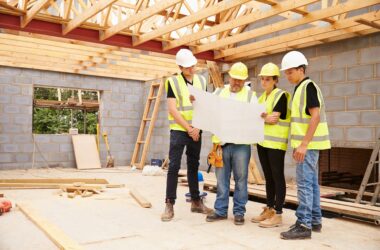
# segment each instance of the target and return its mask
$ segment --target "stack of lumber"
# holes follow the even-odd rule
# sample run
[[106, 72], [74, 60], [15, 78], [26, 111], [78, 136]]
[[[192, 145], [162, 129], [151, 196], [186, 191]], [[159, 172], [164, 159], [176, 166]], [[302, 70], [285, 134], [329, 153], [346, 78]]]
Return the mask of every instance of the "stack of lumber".
[[[380, 207], [373, 206], [353, 203], [351, 202], [336, 200], [322, 197], [329, 197], [343, 194], [342, 192], [336, 189], [329, 189], [326, 187], [321, 187], [321, 206], [322, 210], [336, 213], [340, 215], [362, 219], [367, 221], [372, 222], [378, 225], [380, 224]], [[266, 198], [265, 186], [262, 186], [254, 184], [248, 184], [248, 191], [249, 195], [250, 195], [262, 198]], [[285, 202], [293, 204], [298, 204], [297, 195], [297, 191], [296, 186], [290, 186], [287, 190]], [[216, 179], [211, 177], [212, 176], [208, 176], [205, 178], [204, 187], [212, 190], [216, 190]], [[231, 180], [230, 189], [232, 191], [234, 191], [235, 182]]]

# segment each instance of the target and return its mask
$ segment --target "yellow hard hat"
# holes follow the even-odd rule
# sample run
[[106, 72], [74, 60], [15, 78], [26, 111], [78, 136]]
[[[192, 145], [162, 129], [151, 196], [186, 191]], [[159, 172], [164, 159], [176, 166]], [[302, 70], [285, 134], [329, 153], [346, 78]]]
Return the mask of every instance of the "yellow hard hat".
[[248, 70], [247, 66], [243, 63], [242, 62], [238, 62], [238, 63], [233, 64], [228, 73], [229, 73], [230, 77], [235, 78], [233, 79], [246, 80], [248, 77]]
[[276, 64], [272, 63], [266, 63], [261, 69], [261, 73], [260, 71], [259, 76], [280, 76], [280, 72], [279, 68]]

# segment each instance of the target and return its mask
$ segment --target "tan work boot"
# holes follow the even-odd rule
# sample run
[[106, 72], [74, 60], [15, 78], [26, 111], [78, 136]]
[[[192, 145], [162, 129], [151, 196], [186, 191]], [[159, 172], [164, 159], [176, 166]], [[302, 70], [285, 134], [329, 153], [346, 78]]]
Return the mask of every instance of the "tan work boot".
[[258, 216], [253, 217], [251, 220], [251, 222], [256, 223], [258, 223], [265, 220], [271, 218], [274, 214], [275, 216], [275, 212], [273, 208], [264, 207], [263, 209], [264, 209], [262, 213]]
[[165, 222], [168, 221], [172, 220], [174, 216], [174, 208], [172, 203], [168, 202], [167, 201], [164, 213], [161, 216], [161, 220]]
[[213, 209], [211, 209], [205, 206], [203, 203], [202, 199], [198, 200], [192, 200], [191, 203], [191, 212], [207, 214], [209, 214], [213, 212]]
[[280, 226], [282, 225], [282, 215], [280, 214], [274, 214], [272, 217], [261, 222], [260, 223], [259, 225], [260, 227], [269, 228]]

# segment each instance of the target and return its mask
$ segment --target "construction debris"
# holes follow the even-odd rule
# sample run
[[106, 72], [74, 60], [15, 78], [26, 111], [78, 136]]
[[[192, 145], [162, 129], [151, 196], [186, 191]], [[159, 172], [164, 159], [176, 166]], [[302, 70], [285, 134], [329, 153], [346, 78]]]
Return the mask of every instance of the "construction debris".
[[152, 204], [143, 197], [137, 190], [131, 189], [130, 191], [130, 195], [144, 208], [151, 208], [152, 206]]

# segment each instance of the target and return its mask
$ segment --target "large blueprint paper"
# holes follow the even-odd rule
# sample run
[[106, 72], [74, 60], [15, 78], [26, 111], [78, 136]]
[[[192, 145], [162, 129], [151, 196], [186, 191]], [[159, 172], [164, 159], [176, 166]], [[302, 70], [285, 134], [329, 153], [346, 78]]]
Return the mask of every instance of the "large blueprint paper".
[[188, 87], [190, 94], [194, 96], [196, 101], [193, 102], [193, 114], [192, 125], [197, 128], [208, 131], [216, 135], [223, 143], [250, 144], [260, 142], [264, 140], [264, 121], [261, 117], [261, 115], [265, 110], [265, 105], [255, 102], [249, 103], [245, 103], [234, 100], [223, 98], [206, 92], [189, 85]]

